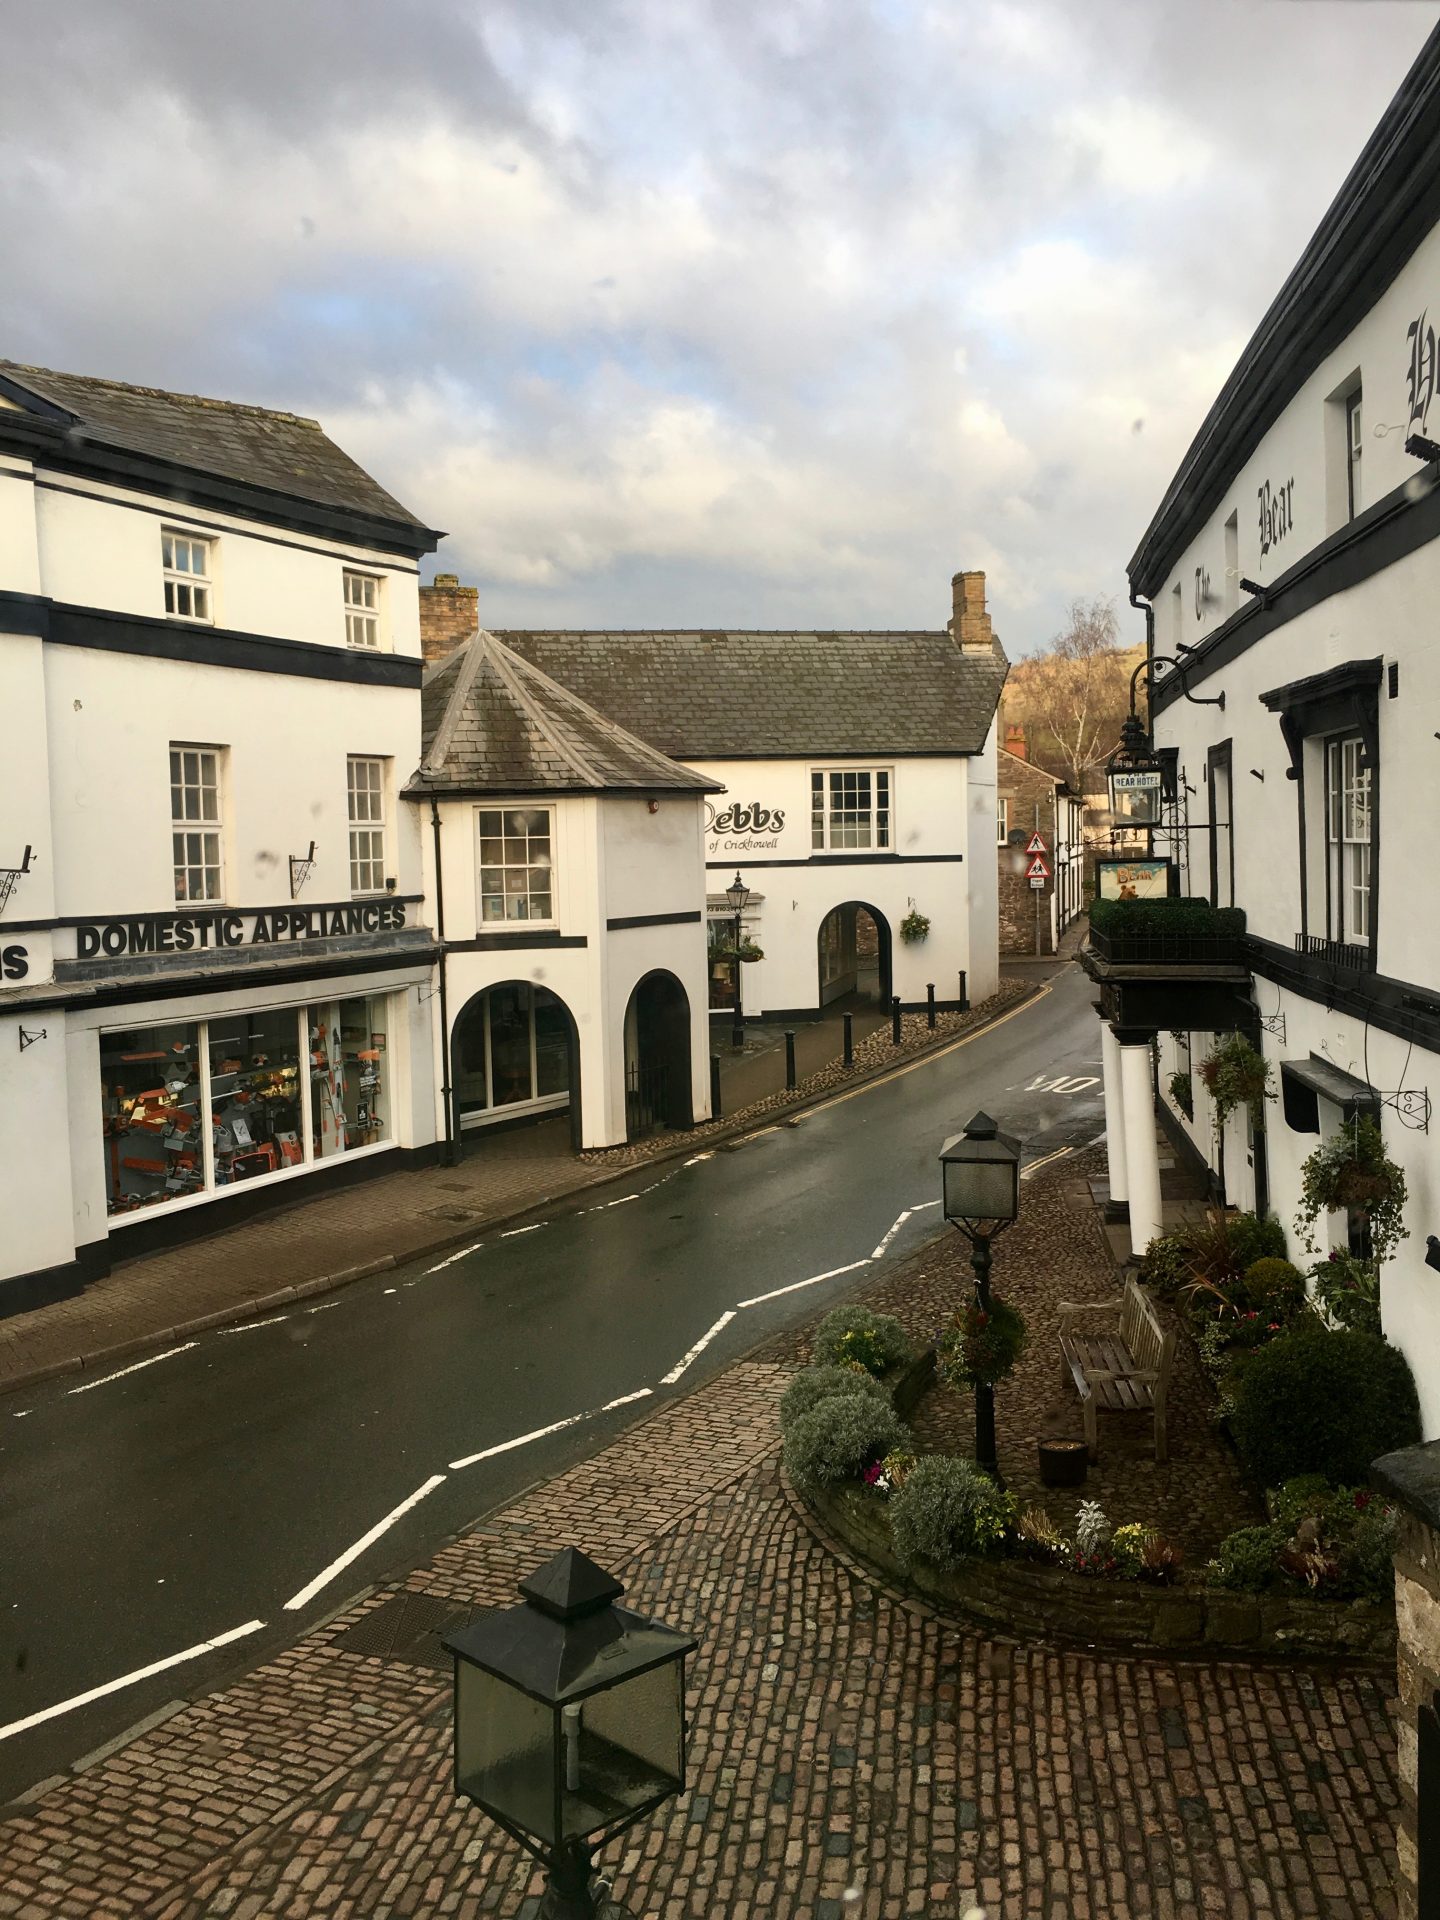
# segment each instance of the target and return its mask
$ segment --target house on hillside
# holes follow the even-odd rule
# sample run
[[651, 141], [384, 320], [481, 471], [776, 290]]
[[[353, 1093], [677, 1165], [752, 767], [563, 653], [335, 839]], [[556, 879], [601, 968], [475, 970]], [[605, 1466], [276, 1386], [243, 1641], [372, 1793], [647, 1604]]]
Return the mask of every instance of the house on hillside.
[[[986, 612], [983, 574], [963, 573], [952, 581], [952, 619], [935, 632], [499, 631], [503, 647], [652, 749], [693, 770], [716, 791], [705, 805], [705, 911], [710, 955], [705, 1000], [717, 1021], [733, 1019], [737, 984], [744, 1018], [805, 1018], [854, 996], [921, 1007], [932, 983], [941, 1008], [993, 993], [998, 977], [995, 848], [995, 712], [1007, 665]], [[475, 591], [444, 575], [422, 598], [427, 654], [440, 658], [478, 623]], [[735, 914], [726, 894], [737, 876], [745, 891], [741, 943], [764, 957], [735, 963]], [[909, 942], [901, 928], [912, 912], [930, 923], [923, 937]], [[649, 910], [670, 911], [669, 893], [657, 874]]]
[[1058, 777], [1029, 762], [1024, 728], [1012, 722], [997, 756], [997, 841], [999, 944], [1002, 955], [1044, 955], [1056, 953], [1060, 936], [1081, 912], [1086, 848], [1084, 829], [1085, 802]]
[[0, 706], [8, 725], [0, 773], [0, 1219], [0, 1313], [75, 1291], [115, 1261], [229, 1223], [261, 1207], [393, 1168], [434, 1149], [429, 987], [436, 950], [424, 916], [420, 819], [396, 803], [418, 750], [421, 676], [417, 562], [439, 539], [327, 438], [315, 421], [275, 411], [0, 362]]

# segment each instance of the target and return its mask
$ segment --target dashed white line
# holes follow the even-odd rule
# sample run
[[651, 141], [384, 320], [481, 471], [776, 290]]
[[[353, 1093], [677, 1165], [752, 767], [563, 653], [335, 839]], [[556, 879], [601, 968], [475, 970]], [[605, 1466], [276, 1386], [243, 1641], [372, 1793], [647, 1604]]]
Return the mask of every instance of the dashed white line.
[[482, 1240], [460, 1250], [426, 1271], [427, 1276], [440, 1272], [486, 1246], [486, 1242]]
[[[331, 1301], [306, 1309], [306, 1313], [311, 1315], [334, 1309], [341, 1303], [335, 1301]], [[412, 1282], [407, 1284], [412, 1285], [416, 1283]]]
[[654, 1390], [649, 1387], [644, 1387], [606, 1402], [599, 1411], [610, 1411], [652, 1395]]
[[771, 1291], [739, 1302], [738, 1308], [743, 1309], [753, 1307], [778, 1297], [819, 1284], [824, 1281], [855, 1271], [872, 1263], [868, 1257]]
[[898, 1217], [874, 1249], [870, 1258], [877, 1261], [883, 1257], [886, 1251], [907, 1220], [911, 1217], [913, 1209], [907, 1208]]
[[691, 1157], [683, 1162], [683, 1167], [688, 1168], [704, 1162], [714, 1157], [714, 1150], [706, 1150]]
[[674, 1384], [709, 1344], [735, 1316], [735, 1310], [727, 1310], [686, 1354], [678, 1364], [662, 1377], [662, 1383], [668, 1385]]
[[498, 1236], [502, 1239], [521, 1236], [538, 1230], [549, 1223], [542, 1221], [516, 1229], [508, 1230]]
[[480, 1451], [449, 1463], [450, 1471], [456, 1471], [519, 1448], [577, 1424], [591, 1417], [594, 1410], [586, 1410]]
[[286, 1610], [298, 1610], [307, 1604], [309, 1600], [357, 1558], [386, 1531], [444, 1481], [447, 1475], [435, 1474], [370, 1529], [285, 1603]]
[[220, 1648], [262, 1629], [264, 1622], [256, 1619], [66, 1700], [0, 1728], [0, 1742], [183, 1663]]
[[218, 1330], [223, 1334], [228, 1335], [239, 1334], [282, 1322], [289, 1318], [288, 1313], [257, 1321], [244, 1323], [240, 1325], [223, 1327]]
[[639, 1193], [631, 1193], [604, 1204], [603, 1208], [596, 1210], [607, 1210], [640, 1198]]
[[69, 1395], [84, 1393], [194, 1348], [199, 1343], [191, 1341], [111, 1373], [68, 1390]]

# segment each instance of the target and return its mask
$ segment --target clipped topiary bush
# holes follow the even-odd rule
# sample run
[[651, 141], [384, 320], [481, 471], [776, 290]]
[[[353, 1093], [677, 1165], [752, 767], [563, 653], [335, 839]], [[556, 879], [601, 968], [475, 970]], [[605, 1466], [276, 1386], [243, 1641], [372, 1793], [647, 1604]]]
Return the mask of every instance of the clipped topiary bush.
[[867, 1372], [854, 1366], [827, 1365], [810, 1368], [798, 1374], [787, 1387], [780, 1403], [780, 1422], [783, 1433], [824, 1399], [839, 1396], [866, 1397], [888, 1406], [891, 1400], [884, 1385]]
[[784, 1465], [794, 1485], [803, 1493], [815, 1493], [842, 1482], [862, 1478], [867, 1468], [893, 1451], [910, 1446], [910, 1435], [888, 1404], [863, 1392], [831, 1395], [794, 1420], [783, 1438]]
[[1278, 1554], [1284, 1541], [1284, 1530], [1271, 1526], [1252, 1526], [1232, 1532], [1221, 1544], [1216, 1556], [1208, 1565], [1206, 1571], [1207, 1583], [1214, 1587], [1257, 1594], [1265, 1591], [1275, 1581], [1278, 1570]]
[[1241, 1311], [1251, 1311], [1271, 1320], [1285, 1321], [1294, 1317], [1306, 1304], [1305, 1278], [1298, 1268], [1283, 1258], [1263, 1257], [1252, 1262], [1245, 1270], [1235, 1294], [1235, 1303]]
[[923, 1560], [942, 1569], [953, 1569], [970, 1557], [991, 1552], [1001, 1546], [1017, 1522], [1014, 1502], [972, 1462], [951, 1456], [932, 1455], [919, 1460], [889, 1502], [892, 1541], [903, 1563]]
[[1335, 1485], [1363, 1483], [1376, 1456], [1420, 1441], [1421, 1433], [1416, 1387], [1404, 1354], [1374, 1335], [1324, 1329], [1301, 1326], [1246, 1355], [1228, 1382], [1231, 1432], [1246, 1468], [1258, 1485], [1273, 1486], [1304, 1474], [1322, 1474]]
[[853, 1360], [875, 1375], [906, 1364], [912, 1356], [910, 1343], [899, 1320], [859, 1305], [846, 1305], [832, 1310], [820, 1323], [813, 1342], [813, 1358], [816, 1365], [840, 1365]]

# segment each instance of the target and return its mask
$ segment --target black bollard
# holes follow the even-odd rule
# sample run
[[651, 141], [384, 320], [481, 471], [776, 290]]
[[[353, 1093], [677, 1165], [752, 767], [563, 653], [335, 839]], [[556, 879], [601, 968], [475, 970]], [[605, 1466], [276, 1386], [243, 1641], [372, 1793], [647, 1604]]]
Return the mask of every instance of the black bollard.
[[795, 1034], [792, 1030], [786, 1030], [784, 1037], [785, 1042], [786, 1086], [787, 1091], [795, 1090], [796, 1084]]
[[710, 1057], [710, 1078], [711, 1118], [716, 1119], [721, 1118], [720, 1057], [713, 1053]]
[[891, 1001], [892, 1044], [898, 1046], [901, 1042], [901, 1001], [899, 995], [893, 995]]
[[969, 1003], [967, 991], [967, 972], [962, 968], [959, 972], [959, 1009], [962, 1013], [969, 1010]]
[[843, 1016], [843, 1066], [849, 1069], [853, 1064], [853, 1015], [847, 1011]]
[[936, 1026], [936, 990], [933, 983], [929, 983], [926, 988], [927, 998], [927, 1025], [930, 1030], [934, 1030]]

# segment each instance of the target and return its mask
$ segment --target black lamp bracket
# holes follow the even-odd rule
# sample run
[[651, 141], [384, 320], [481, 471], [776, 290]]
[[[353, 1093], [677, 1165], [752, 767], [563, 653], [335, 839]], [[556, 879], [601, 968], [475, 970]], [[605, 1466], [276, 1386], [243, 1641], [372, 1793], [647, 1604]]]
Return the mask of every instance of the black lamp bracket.
[[1189, 662], [1170, 656], [1156, 655], [1138, 664], [1131, 676], [1129, 696], [1129, 710], [1131, 719], [1136, 718], [1136, 688], [1142, 673], [1147, 679], [1147, 685], [1153, 692], [1154, 668], [1162, 664], [1173, 667], [1180, 678], [1181, 691], [1185, 699], [1193, 704], [1215, 705], [1223, 711], [1225, 706], [1225, 695], [1223, 689], [1215, 696], [1195, 696], [1189, 690], [1185, 676]]
[[289, 855], [289, 869], [290, 887], [292, 900], [298, 898], [299, 892], [311, 877], [316, 853], [316, 844], [312, 839], [306, 854], [299, 856]]
[[27, 844], [24, 849], [21, 862], [18, 867], [0, 868], [0, 912], [4, 912], [19, 877], [31, 871], [33, 850], [31, 846]]

